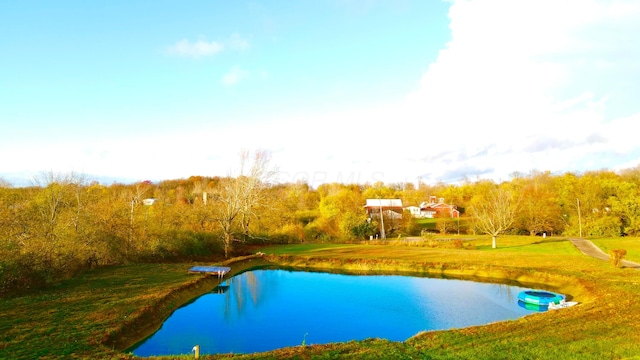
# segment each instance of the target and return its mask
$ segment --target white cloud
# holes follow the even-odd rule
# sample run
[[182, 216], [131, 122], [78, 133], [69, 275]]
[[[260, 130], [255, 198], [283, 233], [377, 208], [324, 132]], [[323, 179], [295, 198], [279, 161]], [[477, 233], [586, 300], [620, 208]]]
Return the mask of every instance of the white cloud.
[[418, 90], [408, 97], [404, 122], [429, 134], [428, 141], [410, 151], [428, 153], [420, 167], [431, 181], [443, 180], [444, 175], [457, 173], [457, 169], [491, 170], [486, 176], [505, 179], [513, 171], [527, 171], [533, 169], [560, 171], [584, 170], [585, 164], [598, 168], [619, 160], [623, 150], [629, 154], [640, 149], [618, 125], [629, 122], [612, 118], [612, 113], [640, 114], [640, 105], [624, 93], [631, 90], [640, 91], [638, 84], [627, 84], [624, 92], [619, 89], [627, 77], [640, 78], [640, 51], [628, 47], [640, 34], [640, 3], [633, 1], [604, 2], [600, 1], [471, 1], [453, 1], [450, 11], [452, 38], [423, 76]]
[[201, 40], [195, 42], [191, 42], [186, 39], [182, 39], [184, 40], [179, 41], [168, 49], [169, 53], [180, 56], [190, 57], [197, 58], [207, 56], [211, 56], [223, 51], [224, 47], [222, 44], [215, 41], [208, 42]]
[[[640, 106], [636, 101], [626, 101], [618, 88], [623, 75], [640, 78], [640, 52], [628, 51], [631, 39], [640, 37], [640, 3], [587, 1], [547, 1], [528, 2], [500, 1], [454, 1], [450, 10], [452, 38], [421, 78], [416, 90], [401, 102], [376, 104], [365, 108], [269, 121], [269, 125], [252, 131], [256, 134], [271, 134], [268, 139], [256, 137], [251, 144], [274, 149], [274, 159], [283, 170], [285, 182], [305, 178], [313, 184], [336, 181], [375, 182], [415, 181], [419, 177], [429, 182], [482, 178], [505, 180], [514, 172], [527, 172], [534, 169], [561, 172], [615, 167], [620, 163], [631, 164], [640, 162], [640, 143], [633, 141], [633, 124], [639, 120]], [[612, 115], [612, 109], [630, 114], [622, 118]], [[634, 93], [640, 92], [640, 84], [632, 84]], [[613, 27], [617, 32], [600, 32]], [[622, 51], [629, 56], [617, 56]]]
[[236, 65], [232, 67], [229, 71], [222, 76], [221, 83], [226, 86], [232, 86], [237, 84], [241, 81], [249, 77], [249, 72]]
[[249, 49], [250, 45], [250, 42], [239, 34], [233, 33], [227, 40], [222, 42], [216, 41], [210, 41], [200, 40], [193, 42], [187, 39], [183, 39], [168, 48], [168, 53], [178, 56], [197, 58], [216, 55], [227, 49], [231, 50], [242, 51]]

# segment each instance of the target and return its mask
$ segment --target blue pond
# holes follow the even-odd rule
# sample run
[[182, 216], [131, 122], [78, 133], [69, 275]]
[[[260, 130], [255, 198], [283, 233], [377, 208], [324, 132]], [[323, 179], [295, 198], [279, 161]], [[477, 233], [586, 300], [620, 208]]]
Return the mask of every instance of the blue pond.
[[228, 280], [221, 286], [178, 309], [167, 319], [158, 331], [130, 350], [138, 356], [189, 354], [194, 345], [199, 344], [201, 353], [247, 353], [267, 351], [282, 347], [358, 340], [375, 337], [398, 341], [403, 341], [423, 330], [459, 328], [518, 318], [538, 310], [519, 306], [517, 294], [526, 288], [512, 286], [468, 281], [405, 276], [373, 275], [362, 276], [312, 272], [263, 269], [243, 273]]

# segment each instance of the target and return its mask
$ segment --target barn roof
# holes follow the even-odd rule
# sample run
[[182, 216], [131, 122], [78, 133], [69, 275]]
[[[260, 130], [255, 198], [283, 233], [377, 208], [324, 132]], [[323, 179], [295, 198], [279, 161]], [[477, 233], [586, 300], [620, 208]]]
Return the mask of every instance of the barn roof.
[[379, 206], [386, 207], [397, 207], [401, 208], [403, 207], [401, 199], [366, 199], [366, 203], [365, 207], [381, 207]]

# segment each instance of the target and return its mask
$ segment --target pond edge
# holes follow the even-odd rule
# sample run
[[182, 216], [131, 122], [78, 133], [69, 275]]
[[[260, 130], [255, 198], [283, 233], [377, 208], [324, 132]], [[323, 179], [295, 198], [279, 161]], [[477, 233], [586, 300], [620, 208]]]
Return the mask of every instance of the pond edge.
[[[356, 274], [417, 275], [494, 283], [523, 285], [569, 294], [569, 298], [580, 299], [581, 303], [593, 302], [594, 296], [586, 283], [574, 277], [529, 269], [484, 265], [480, 266], [462, 262], [458, 263], [417, 262], [396, 260], [342, 259], [303, 257], [287, 255], [271, 255], [257, 254], [231, 259], [220, 264], [231, 267], [231, 271], [227, 274], [227, 278], [255, 269], [271, 267], [290, 267], [302, 270], [313, 270], [327, 272], [336, 272]], [[138, 316], [127, 321], [115, 332], [105, 335], [101, 342], [104, 346], [121, 351], [127, 350], [158, 330], [164, 321], [176, 310], [193, 299], [206, 293], [225, 280], [216, 276], [204, 275], [194, 275], [195, 279], [172, 290], [168, 295], [142, 309]]]

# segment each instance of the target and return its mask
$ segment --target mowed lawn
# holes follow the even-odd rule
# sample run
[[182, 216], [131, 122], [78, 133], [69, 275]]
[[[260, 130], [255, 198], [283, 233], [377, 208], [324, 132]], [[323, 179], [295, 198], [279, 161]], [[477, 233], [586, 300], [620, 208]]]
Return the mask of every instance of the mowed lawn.
[[[418, 244], [409, 242], [391, 241], [392, 245], [368, 245], [310, 244], [278, 246], [265, 248], [264, 252], [280, 255], [295, 255], [309, 257], [323, 257], [337, 259], [345, 259], [356, 258], [377, 260], [390, 259], [400, 261], [446, 263], [462, 263], [472, 266], [498, 266], [539, 269], [551, 269], [555, 271], [564, 272], [568, 270], [575, 271], [577, 265], [583, 265], [585, 270], [590, 271], [590, 265], [597, 265], [596, 272], [601, 267], [608, 268], [607, 264], [594, 259], [586, 258], [573, 246], [569, 240], [562, 238], [547, 238], [523, 236], [511, 236], [499, 237], [497, 243], [497, 249], [491, 249], [491, 238], [484, 236], [467, 237], [462, 237], [465, 248], [457, 249], [450, 246], [450, 237], [440, 242], [438, 247], [431, 247], [423, 243]], [[576, 259], [581, 260], [577, 264]]]
[[625, 259], [635, 262], [640, 263], [640, 239], [636, 238], [628, 237], [618, 238], [612, 238], [592, 239], [592, 242], [605, 252], [605, 253], [610, 254], [610, 251], [616, 249], [623, 249], [627, 251], [627, 256], [626, 254]]
[[[323, 345], [300, 346], [261, 354], [235, 355], [238, 359], [318, 358], [349, 358], [520, 359], [571, 359], [632, 358], [640, 353], [640, 272], [634, 269], [615, 268], [607, 262], [582, 255], [566, 238], [512, 237], [498, 237], [498, 249], [491, 249], [490, 237], [463, 237], [463, 248], [452, 248], [450, 238], [433, 247], [426, 244], [394, 241], [389, 244], [302, 244], [264, 247], [267, 260], [281, 265], [365, 271], [429, 272], [435, 274], [475, 276], [501, 281], [506, 279], [541, 284], [568, 294], [581, 304], [572, 308], [532, 315], [516, 320], [468, 328], [422, 333], [404, 342], [390, 342], [382, 339]], [[171, 311], [190, 299], [213, 288], [215, 281], [199, 275], [188, 274], [186, 269], [195, 264], [141, 264], [97, 269], [43, 291], [23, 296], [0, 299], [0, 359], [65, 358], [133, 358], [121, 351], [140, 337], [154, 330]], [[606, 250], [628, 246], [629, 260], [638, 255], [637, 239], [598, 239], [611, 247]], [[265, 260], [255, 259], [230, 265], [235, 273], [266, 264]], [[226, 358], [232, 355], [202, 355], [201, 358]]]

